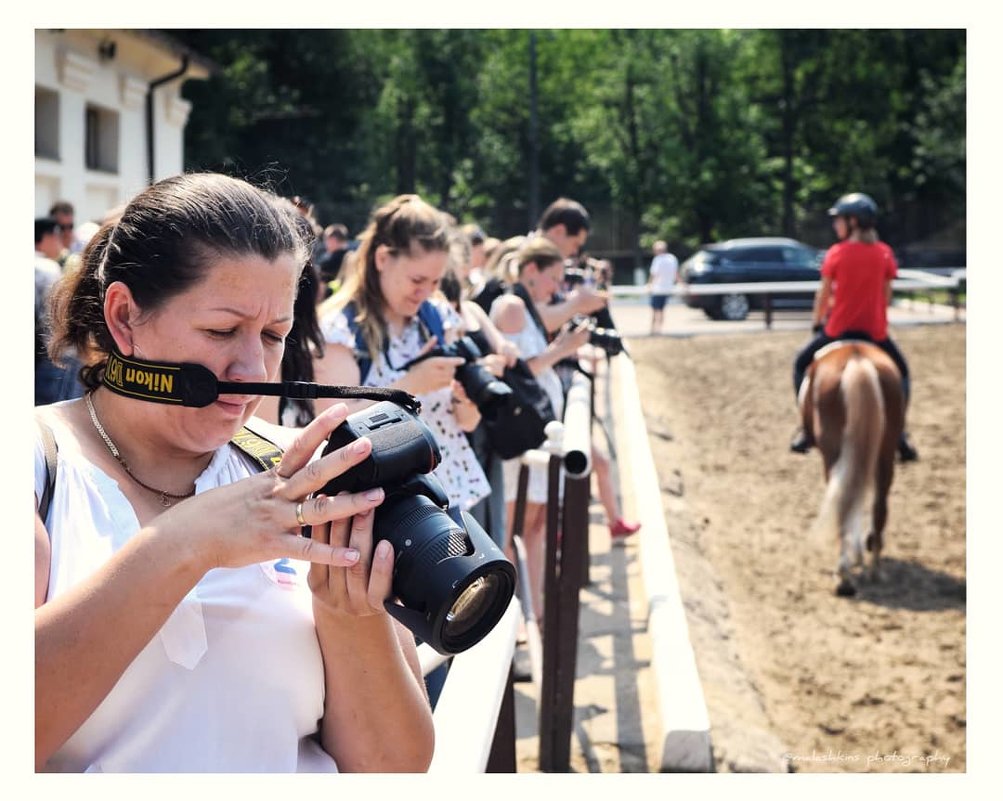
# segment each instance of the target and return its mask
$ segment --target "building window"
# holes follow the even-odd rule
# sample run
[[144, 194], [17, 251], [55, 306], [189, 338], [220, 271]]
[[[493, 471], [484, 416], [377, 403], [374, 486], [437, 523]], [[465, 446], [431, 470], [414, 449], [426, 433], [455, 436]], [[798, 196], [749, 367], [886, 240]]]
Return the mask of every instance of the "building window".
[[59, 160], [59, 96], [57, 92], [36, 86], [35, 91], [35, 157]]
[[119, 129], [119, 113], [94, 105], [88, 104], [85, 113], [85, 166], [90, 170], [114, 173], [118, 173]]

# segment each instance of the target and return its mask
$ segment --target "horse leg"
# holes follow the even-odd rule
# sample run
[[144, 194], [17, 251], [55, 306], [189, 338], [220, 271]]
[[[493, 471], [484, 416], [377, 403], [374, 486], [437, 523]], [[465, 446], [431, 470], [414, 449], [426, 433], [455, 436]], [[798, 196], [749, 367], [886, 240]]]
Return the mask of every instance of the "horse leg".
[[893, 435], [884, 443], [877, 467], [875, 493], [872, 522], [872, 529], [867, 541], [868, 548], [871, 552], [871, 562], [868, 576], [874, 581], [880, 581], [882, 577], [880, 566], [880, 561], [883, 544], [883, 532], [887, 522], [888, 510], [888, 495], [893, 479], [895, 450], [897, 446], [897, 435]]
[[848, 597], [856, 594], [857, 589], [852, 576], [850, 546], [848, 542], [849, 538], [843, 530], [840, 534], [840, 556], [838, 566], [838, 575], [839, 581], [836, 588], [836, 594], [841, 597]]

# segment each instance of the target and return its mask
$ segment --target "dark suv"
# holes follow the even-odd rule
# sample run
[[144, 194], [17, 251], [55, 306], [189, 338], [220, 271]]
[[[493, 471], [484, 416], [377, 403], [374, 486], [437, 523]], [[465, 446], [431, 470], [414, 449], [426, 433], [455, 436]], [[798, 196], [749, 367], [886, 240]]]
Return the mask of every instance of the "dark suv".
[[[703, 246], [680, 266], [680, 278], [684, 291], [688, 285], [707, 284], [813, 281], [820, 281], [819, 270], [824, 252], [789, 238], [769, 237], [735, 239]], [[743, 320], [751, 309], [764, 309], [766, 295], [759, 293], [693, 294], [683, 292], [687, 306], [702, 309], [708, 317], [717, 320]], [[807, 290], [770, 293], [771, 308], [786, 308], [811, 309], [813, 302], [814, 292]]]

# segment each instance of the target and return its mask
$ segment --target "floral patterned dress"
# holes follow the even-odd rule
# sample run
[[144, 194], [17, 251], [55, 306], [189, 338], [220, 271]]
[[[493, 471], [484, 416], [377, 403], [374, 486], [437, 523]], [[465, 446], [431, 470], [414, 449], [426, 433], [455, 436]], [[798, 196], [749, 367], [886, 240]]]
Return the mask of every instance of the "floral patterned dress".
[[[420, 417], [434, 433], [443, 459], [433, 473], [442, 484], [452, 504], [467, 510], [491, 493], [489, 482], [469, 443], [466, 433], [460, 428], [452, 412], [452, 393], [449, 387], [417, 396], [421, 404]], [[430, 335], [416, 316], [408, 322], [399, 336], [390, 335], [387, 347], [372, 364], [367, 375], [360, 378], [366, 386], [385, 387], [405, 375], [407, 371], [399, 369], [417, 356]], [[340, 310], [326, 315], [320, 322], [325, 341], [355, 350], [355, 336], [344, 313]], [[446, 331], [462, 326], [462, 319], [447, 303], [431, 301], [439, 312]]]

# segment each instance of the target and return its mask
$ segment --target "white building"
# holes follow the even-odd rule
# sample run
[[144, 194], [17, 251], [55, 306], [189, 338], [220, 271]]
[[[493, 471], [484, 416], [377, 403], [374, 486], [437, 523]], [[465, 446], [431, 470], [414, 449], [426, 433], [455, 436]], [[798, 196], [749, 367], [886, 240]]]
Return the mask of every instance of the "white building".
[[163, 34], [140, 30], [35, 30], [35, 216], [45, 216], [55, 200], [68, 200], [74, 205], [76, 222], [101, 219], [107, 211], [123, 203], [151, 182], [183, 171], [183, 134], [191, 104], [179, 95], [184, 80], [207, 78], [212, 68], [209, 62]]

